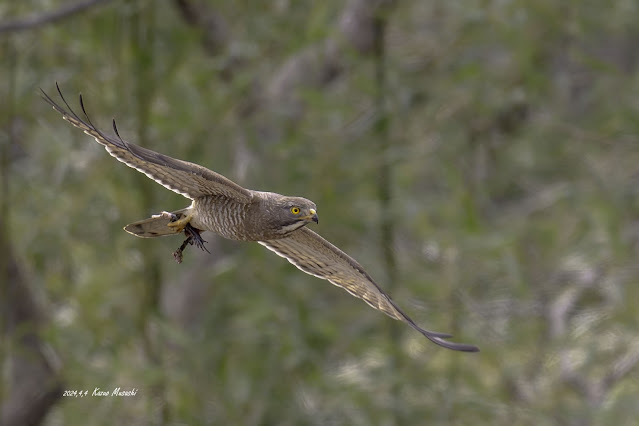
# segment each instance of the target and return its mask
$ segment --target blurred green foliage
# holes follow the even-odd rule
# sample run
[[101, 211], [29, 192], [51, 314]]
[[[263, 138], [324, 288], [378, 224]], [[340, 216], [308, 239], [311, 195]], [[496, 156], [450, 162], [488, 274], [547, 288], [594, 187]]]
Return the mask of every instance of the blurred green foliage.
[[[378, 150], [375, 56], [350, 52], [331, 81], [299, 90], [295, 113], [273, 101], [264, 107], [252, 99], [278, 75], [291, 57], [335, 34], [344, 1], [201, 2], [196, 5], [223, 17], [228, 38], [214, 55], [203, 46], [202, 32], [182, 19], [173, 2], [115, 1], [45, 27], [0, 36], [0, 114], [15, 118], [0, 131], [0, 143], [7, 144], [9, 131], [16, 137], [9, 151], [9, 235], [25, 272], [52, 317], [45, 335], [61, 359], [68, 389], [138, 388], [137, 397], [62, 399], [47, 418], [47, 424], [342, 424], [346, 425], [395, 424], [631, 424], [639, 418], [637, 364], [639, 358], [638, 271], [639, 72], [637, 2], [399, 1], [387, 17], [385, 110], [388, 122], [388, 148]], [[433, 345], [407, 327], [397, 328], [398, 338], [389, 339], [389, 319], [327, 283], [304, 274], [256, 244], [238, 244], [207, 235], [213, 255], [189, 249], [181, 266], [170, 257], [182, 239], [141, 240], [124, 233], [121, 226], [158, 212], [184, 207], [188, 202], [110, 158], [99, 145], [63, 121], [38, 96], [38, 87], [54, 93], [56, 80], [71, 102], [80, 91], [93, 120], [107, 131], [114, 116], [123, 138], [166, 154], [201, 164], [251, 188], [307, 197], [318, 203], [321, 221], [317, 231], [360, 261], [420, 324], [481, 346], [480, 354], [453, 353]], [[379, 241], [383, 214], [391, 214], [397, 282], [388, 283]], [[20, 16], [61, 6], [62, 1], [27, 0], [0, 4], [0, 17]], [[377, 173], [384, 162], [390, 163], [392, 195], [389, 212], [384, 213], [378, 198]]]

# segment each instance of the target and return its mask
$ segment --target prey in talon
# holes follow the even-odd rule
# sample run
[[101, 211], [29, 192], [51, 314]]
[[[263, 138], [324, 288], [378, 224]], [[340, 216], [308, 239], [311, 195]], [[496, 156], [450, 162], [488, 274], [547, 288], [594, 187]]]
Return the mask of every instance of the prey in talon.
[[184, 233], [187, 237], [185, 241], [181, 245], [173, 254], [175, 259], [178, 264], [181, 264], [183, 260], [183, 252], [188, 245], [194, 245], [204, 251], [210, 254], [210, 252], [204, 245], [207, 241], [203, 240], [200, 234], [201, 231], [194, 228], [188, 222], [184, 228]]

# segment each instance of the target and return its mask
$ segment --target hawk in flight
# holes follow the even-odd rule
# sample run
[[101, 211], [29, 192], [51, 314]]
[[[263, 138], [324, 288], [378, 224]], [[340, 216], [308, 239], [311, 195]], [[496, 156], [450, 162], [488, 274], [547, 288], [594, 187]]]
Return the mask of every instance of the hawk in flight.
[[114, 136], [107, 135], [94, 125], [86, 112], [81, 94], [79, 99], [83, 117], [75, 113], [55, 84], [62, 103], [58, 103], [42, 90], [43, 97], [65, 120], [94, 138], [116, 159], [141, 172], [163, 186], [193, 201], [190, 206], [172, 213], [166, 212], [126, 226], [125, 231], [140, 237], [154, 237], [184, 233], [187, 238], [182, 245], [174, 254], [179, 263], [182, 259], [182, 252], [188, 244], [195, 244], [203, 250], [205, 241], [200, 236], [201, 231], [211, 231], [225, 238], [242, 241], [255, 241], [284, 258], [301, 270], [338, 286], [394, 319], [404, 322], [439, 346], [458, 351], [475, 352], [479, 349], [473, 345], [449, 342], [450, 334], [429, 331], [421, 328], [393, 302], [390, 298], [375, 282], [357, 261], [307, 227], [312, 222], [318, 223], [317, 206], [306, 198], [285, 196], [276, 193], [256, 191], [244, 188], [219, 174], [199, 165], [173, 158], [133, 144], [122, 139], [113, 120]]

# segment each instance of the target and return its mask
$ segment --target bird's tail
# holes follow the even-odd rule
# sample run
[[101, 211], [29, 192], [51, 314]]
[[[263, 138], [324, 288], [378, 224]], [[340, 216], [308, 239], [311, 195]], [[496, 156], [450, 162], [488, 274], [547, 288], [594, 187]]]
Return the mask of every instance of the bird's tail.
[[152, 217], [129, 224], [123, 228], [124, 230], [133, 235], [144, 238], [150, 238], [177, 234], [183, 231], [178, 231], [174, 228], [167, 226], [170, 222], [179, 219], [186, 215], [191, 206], [183, 209], [169, 213], [164, 213], [157, 215], [153, 215]]

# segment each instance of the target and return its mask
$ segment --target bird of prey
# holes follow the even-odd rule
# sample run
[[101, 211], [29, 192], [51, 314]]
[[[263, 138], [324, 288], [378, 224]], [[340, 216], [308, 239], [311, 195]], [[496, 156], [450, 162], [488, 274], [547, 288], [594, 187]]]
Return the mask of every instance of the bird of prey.
[[394, 319], [404, 322], [437, 345], [456, 351], [475, 352], [480, 349], [473, 345], [449, 342], [450, 334], [428, 331], [420, 327], [391, 300], [357, 261], [307, 227], [312, 222], [318, 223], [317, 206], [308, 199], [246, 189], [223, 176], [202, 166], [170, 157], [136, 145], [121, 138], [113, 119], [114, 136], [107, 135], [93, 124], [85, 109], [82, 94], [79, 99], [83, 117], [75, 113], [55, 84], [62, 103], [58, 103], [42, 90], [43, 98], [67, 121], [93, 138], [118, 160], [139, 171], [163, 186], [193, 201], [190, 206], [172, 213], [166, 212], [125, 226], [126, 231], [140, 237], [154, 237], [184, 233], [187, 238], [182, 245], [174, 254], [178, 263], [182, 261], [182, 252], [188, 244], [195, 244], [203, 249], [205, 242], [199, 234], [203, 231], [211, 231], [225, 238], [242, 241], [255, 241], [284, 258], [304, 272], [328, 281], [355, 296]]

